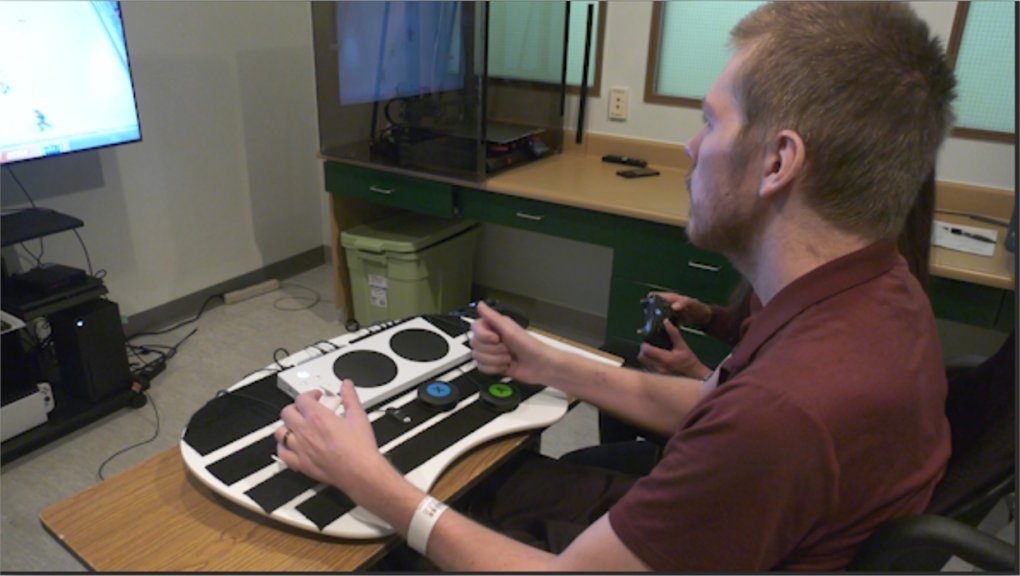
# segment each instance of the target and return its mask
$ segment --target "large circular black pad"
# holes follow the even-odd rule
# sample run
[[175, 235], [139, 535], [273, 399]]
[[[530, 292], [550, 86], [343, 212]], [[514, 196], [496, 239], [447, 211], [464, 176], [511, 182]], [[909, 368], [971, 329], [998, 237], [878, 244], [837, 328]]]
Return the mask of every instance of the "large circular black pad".
[[397, 376], [397, 366], [390, 358], [381, 353], [368, 350], [357, 350], [340, 356], [334, 363], [333, 368], [334, 374], [340, 379], [351, 379], [358, 388], [370, 388], [382, 386], [391, 382]]
[[409, 329], [398, 332], [391, 337], [389, 344], [393, 352], [406, 359], [418, 362], [430, 362], [438, 360], [446, 356], [449, 351], [449, 345], [445, 339], [437, 333], [422, 329]]

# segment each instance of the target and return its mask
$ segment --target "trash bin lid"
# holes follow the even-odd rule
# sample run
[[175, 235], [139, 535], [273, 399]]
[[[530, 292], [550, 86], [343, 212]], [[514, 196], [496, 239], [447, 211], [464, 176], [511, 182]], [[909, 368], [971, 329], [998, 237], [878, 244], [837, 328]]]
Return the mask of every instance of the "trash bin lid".
[[377, 253], [387, 252], [406, 253], [417, 252], [452, 237], [477, 225], [476, 221], [460, 219], [446, 219], [409, 212], [354, 227], [341, 233], [341, 245], [347, 248]]

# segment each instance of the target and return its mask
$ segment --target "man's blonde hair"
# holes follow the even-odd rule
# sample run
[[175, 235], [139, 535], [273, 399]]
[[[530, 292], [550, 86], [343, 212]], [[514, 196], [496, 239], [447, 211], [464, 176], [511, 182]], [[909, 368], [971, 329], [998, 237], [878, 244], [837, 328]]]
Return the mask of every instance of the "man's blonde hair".
[[901, 2], [776, 2], [765, 5], [745, 17], [731, 32], [732, 44], [750, 55], [736, 76], [736, 95], [745, 115], [744, 142], [752, 143], [783, 129], [794, 129], [806, 145], [805, 185], [812, 208], [839, 228], [875, 239], [895, 239], [924, 179], [933, 168], [937, 152], [954, 119], [951, 103], [955, 96], [955, 79], [940, 42], [929, 34], [928, 26]]

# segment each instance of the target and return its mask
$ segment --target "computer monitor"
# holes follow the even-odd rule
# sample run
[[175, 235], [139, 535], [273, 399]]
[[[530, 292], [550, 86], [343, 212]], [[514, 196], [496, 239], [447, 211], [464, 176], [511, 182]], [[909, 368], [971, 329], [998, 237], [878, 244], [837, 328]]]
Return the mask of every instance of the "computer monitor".
[[395, 98], [416, 96], [463, 89], [465, 72], [461, 18], [462, 7], [460, 2], [428, 2], [408, 1], [370, 2], [342, 2], [337, 4], [336, 16], [340, 104], [345, 105], [387, 101]]
[[142, 139], [119, 2], [29, 2], [2, 1], [0, 7], [0, 162], [4, 164], [137, 141]]

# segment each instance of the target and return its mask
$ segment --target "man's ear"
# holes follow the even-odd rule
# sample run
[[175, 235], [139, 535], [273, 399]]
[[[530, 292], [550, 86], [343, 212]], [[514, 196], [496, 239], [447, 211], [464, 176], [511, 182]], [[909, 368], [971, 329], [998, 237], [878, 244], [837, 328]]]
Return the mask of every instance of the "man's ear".
[[763, 198], [772, 196], [789, 188], [797, 178], [802, 175], [806, 158], [806, 150], [802, 139], [798, 133], [792, 130], [784, 129], [775, 136], [765, 155], [763, 176], [759, 194]]

